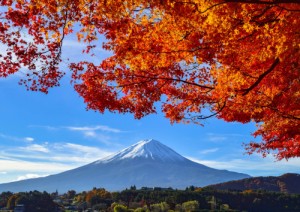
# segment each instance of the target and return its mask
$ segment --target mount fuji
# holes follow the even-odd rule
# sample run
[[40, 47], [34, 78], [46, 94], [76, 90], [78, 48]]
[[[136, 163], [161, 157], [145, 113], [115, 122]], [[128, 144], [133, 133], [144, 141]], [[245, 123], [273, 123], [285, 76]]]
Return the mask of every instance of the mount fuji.
[[0, 192], [7, 191], [17, 192], [35, 190], [53, 192], [57, 190], [60, 192], [65, 192], [69, 190], [74, 190], [79, 191], [90, 190], [94, 187], [101, 187], [111, 191], [122, 190], [134, 185], [138, 188], [143, 187], [169, 187], [183, 189], [191, 185], [198, 186], [206, 186], [212, 184], [220, 183], [232, 180], [236, 180], [250, 177], [249, 175], [225, 170], [217, 170], [192, 161], [182, 156], [170, 148], [155, 140], [151, 139], [149, 140], [143, 140], [115, 154], [78, 168], [50, 176], [2, 184], [0, 184]]

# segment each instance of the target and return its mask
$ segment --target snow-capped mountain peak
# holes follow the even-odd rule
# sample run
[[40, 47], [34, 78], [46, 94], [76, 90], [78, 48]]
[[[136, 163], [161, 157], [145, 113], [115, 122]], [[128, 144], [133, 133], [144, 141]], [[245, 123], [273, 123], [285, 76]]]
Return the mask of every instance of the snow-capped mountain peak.
[[106, 163], [114, 161], [117, 161], [125, 159], [141, 158], [145, 158], [154, 160], [169, 161], [175, 162], [176, 161], [183, 161], [187, 159], [183, 157], [170, 148], [166, 146], [158, 141], [153, 139], [148, 139], [146, 140], [142, 140], [135, 144], [124, 149], [117, 153], [107, 157], [96, 162], [101, 163]]
[[59, 190], [61, 192], [67, 192], [68, 190], [83, 191], [89, 190], [94, 187], [103, 188], [113, 191], [119, 191], [134, 185], [138, 187], [170, 187], [183, 189], [191, 185], [202, 187], [211, 184], [215, 184], [231, 180], [236, 180], [250, 177], [249, 175], [223, 170], [219, 170], [196, 163], [181, 156], [170, 148], [155, 140], [151, 139], [141, 141], [115, 154], [108, 157], [80, 167], [57, 174], [44, 177], [2, 184], [0, 184], [0, 192], [5, 191], [19, 192], [24, 191], [31, 191], [35, 190], [53, 192]]

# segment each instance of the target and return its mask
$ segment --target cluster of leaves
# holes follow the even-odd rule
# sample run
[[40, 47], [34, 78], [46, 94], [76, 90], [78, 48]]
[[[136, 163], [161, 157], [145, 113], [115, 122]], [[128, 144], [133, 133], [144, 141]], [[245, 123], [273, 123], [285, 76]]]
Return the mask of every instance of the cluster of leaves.
[[83, 195], [78, 195], [77, 197], [77, 201], [84, 201], [88, 203], [90, 205], [95, 205], [99, 203], [102, 203], [109, 199], [111, 199], [111, 193], [102, 188], [100, 189], [94, 188], [93, 190], [89, 191]]
[[9, 199], [13, 194], [12, 192], [2, 192], [0, 196], [0, 208], [3, 208], [7, 206], [7, 203]]
[[113, 203], [111, 207], [112, 208], [114, 209], [114, 212], [151, 212], [149, 211], [158, 212], [173, 212], [171, 211], [183, 212], [200, 211], [199, 209], [199, 205], [198, 201], [194, 200], [192, 201], [188, 201], [181, 204], [177, 204], [174, 209], [175, 210], [171, 210], [169, 205], [167, 202], [163, 202], [152, 204], [149, 207], [149, 209], [147, 206], [139, 207], [132, 208], [132, 207], [129, 208], [124, 205], [116, 203]]
[[[53, 201], [50, 195], [46, 192], [30, 191], [32, 192], [22, 192], [14, 194], [9, 192], [3, 192], [0, 196], [6, 200], [6, 208], [11, 210], [15, 208], [15, 206], [20, 205], [24, 205], [25, 212], [26, 211], [38, 211], [51, 212], [56, 210], [57, 206]], [[6, 195], [10, 194], [9, 197]]]
[[[61, 60], [62, 43], [66, 35], [76, 33], [78, 40], [86, 43], [85, 54], [92, 54], [90, 50], [98, 46], [97, 39], [102, 33], [108, 41], [101, 46], [112, 52], [112, 56], [106, 59], [100, 64], [84, 61], [69, 64], [72, 74], [75, 88], [84, 99], [88, 108], [102, 112], [106, 110], [123, 113], [131, 112], [137, 119], [157, 111], [154, 103], [162, 101], [161, 109], [172, 122], [190, 121], [195, 122], [214, 115], [227, 121], [236, 121], [244, 123], [252, 121], [258, 123], [258, 129], [253, 136], [262, 136], [262, 143], [251, 143], [246, 147], [249, 153], [258, 152], [264, 156], [271, 151], [280, 159], [300, 156], [300, 67], [299, 63], [300, 49], [299, 45], [300, 41], [299, 26], [300, 3], [296, 0], [240, 0], [236, 1], [222, 0], [191, 0], [185, 1], [165, 0], [125, 0], [79, 0], [75, 1], [65, 0], [3, 0], [0, 4], [4, 8], [1, 13], [0, 42], [7, 47], [6, 55], [2, 55], [0, 62], [0, 76], [5, 77], [18, 71], [22, 68], [27, 67], [27, 76], [20, 82], [27, 85], [29, 89], [46, 92], [49, 87], [58, 85], [63, 73], [58, 67]], [[203, 115], [203, 108], [211, 111], [211, 115]]]

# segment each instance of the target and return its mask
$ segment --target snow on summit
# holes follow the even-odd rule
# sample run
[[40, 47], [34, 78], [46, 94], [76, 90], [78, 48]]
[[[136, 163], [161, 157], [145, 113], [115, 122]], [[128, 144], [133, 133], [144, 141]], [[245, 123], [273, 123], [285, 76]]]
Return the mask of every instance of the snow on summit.
[[154, 160], [169, 161], [183, 161], [187, 159], [183, 157], [170, 148], [161, 143], [160, 142], [153, 139], [146, 139], [148, 140], [143, 140], [129, 147], [124, 149], [117, 153], [107, 157], [98, 161], [99, 163], [104, 162], [104, 163], [121, 160], [125, 159], [142, 158], [146, 158]]

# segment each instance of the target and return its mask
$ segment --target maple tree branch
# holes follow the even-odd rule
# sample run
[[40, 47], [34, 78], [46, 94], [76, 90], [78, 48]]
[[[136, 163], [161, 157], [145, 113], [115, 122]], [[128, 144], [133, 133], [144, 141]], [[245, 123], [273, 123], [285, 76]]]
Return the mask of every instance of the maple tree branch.
[[300, 12], [300, 10], [289, 9], [285, 7], [279, 5], [275, 5], [278, 7], [284, 10], [291, 12]]
[[290, 10], [278, 5], [279, 4], [287, 4], [289, 3], [300, 4], [299, 0], [278, 0], [270, 1], [252, 0], [224, 0], [224, 1], [210, 6], [204, 10], [202, 11], [201, 12], [198, 8], [198, 4], [197, 3], [181, 1], [176, 1], [176, 3], [189, 4], [194, 5], [196, 10], [201, 14], [201, 13], [205, 13], [209, 10], [220, 5], [226, 4], [229, 3], [237, 3], [254, 4], [259, 4], [272, 5], [280, 7], [285, 10], [295, 12], [299, 12], [299, 10]]
[[275, 106], [276, 107], [272, 106], [263, 106], [269, 108], [280, 115], [282, 118], [289, 119], [300, 120], [300, 117], [298, 117], [294, 115], [287, 113], [285, 113], [281, 111]]
[[136, 82], [126, 84], [122, 84], [114, 86], [111, 87], [114, 87], [121, 88], [129, 86], [139, 85], [142, 84], [153, 81], [155, 79], [148, 79], [148, 80]]
[[274, 70], [274, 69], [279, 63], [280, 62], [279, 58], [276, 58], [276, 59], [270, 68], [259, 76], [255, 83], [253, 83], [250, 87], [246, 89], [242, 89], [242, 91], [244, 91], [242, 95], [244, 96], [246, 95], [257, 86], [258, 86], [258, 85], [264, 78], [265, 77], [271, 72]]
[[293, 115], [288, 114], [286, 115], [282, 115], [282, 117], [289, 119], [291, 119], [300, 120], [300, 117], [297, 117]]
[[257, 19], [261, 17], [267, 13], [268, 11], [269, 10], [273, 8], [275, 6], [273, 5], [269, 6], [266, 6], [261, 12], [261, 13], [252, 17], [253, 21], [255, 19]]
[[272, 106], [272, 104], [264, 105], [258, 105], [258, 104], [255, 106], [263, 108], [268, 108], [280, 115], [282, 118], [289, 119], [300, 120], [300, 117], [298, 117], [294, 115], [280, 111], [276, 106]]
[[258, 4], [264, 4], [268, 5], [281, 4], [287, 4], [289, 3], [300, 4], [299, 0], [275, 0], [271, 1], [261, 0], [224, 0], [223, 4], [224, 3], [241, 3]]
[[270, 109], [278, 113], [282, 118], [289, 119], [300, 120], [300, 117], [298, 117], [294, 115], [287, 113], [285, 113], [281, 111], [276, 107], [270, 107]]
[[220, 105], [218, 102], [218, 107], [219, 107], [217, 112], [216, 112], [212, 114], [207, 116], [201, 115], [194, 117], [199, 120], [204, 120], [215, 116], [222, 112], [222, 111], [226, 106], [226, 100], [225, 100], [223, 105], [220, 107]]
[[215, 88], [213, 87], [208, 86], [204, 85], [201, 85], [193, 82], [185, 81], [187, 80], [177, 79], [165, 77], [153, 77], [149, 76], [135, 75], [137, 77], [143, 78], [147, 78], [155, 80], [164, 80], [175, 81], [180, 82], [191, 85], [207, 89], [213, 90]]
[[65, 37], [65, 29], [67, 25], [68, 19], [68, 10], [66, 10], [65, 15], [65, 19], [63, 24], [62, 35], [61, 40], [60, 38], [59, 45], [60, 45], [59, 48], [59, 52], [57, 56], [60, 57], [62, 50], [63, 41]]
[[136, 82], [129, 83], [127, 84], [123, 84], [115, 86], [116, 87], [124, 87], [128, 86], [137, 85], [149, 82], [156, 80], [174, 81], [179, 82], [180, 82], [191, 85], [206, 89], [213, 90], [214, 88], [214, 87], [203, 85], [201, 85], [197, 83], [187, 81], [182, 79], [178, 79], [165, 77], [147, 76], [140, 75], [134, 74], [133, 77], [148, 79], [148, 80]]
[[[175, 53], [186, 52], [190, 52], [192, 53], [200, 50], [209, 49], [209, 47], [205, 47], [199, 46], [199, 47], [192, 49], [184, 49], [178, 50], [162, 51], [155, 51], [151, 49], [143, 49], [139, 48], [136, 50], [138, 50], [151, 53], [166, 54]], [[206, 44], [208, 43], [205, 43], [202, 45]], [[180, 39], [179, 41], [181, 41]]]

